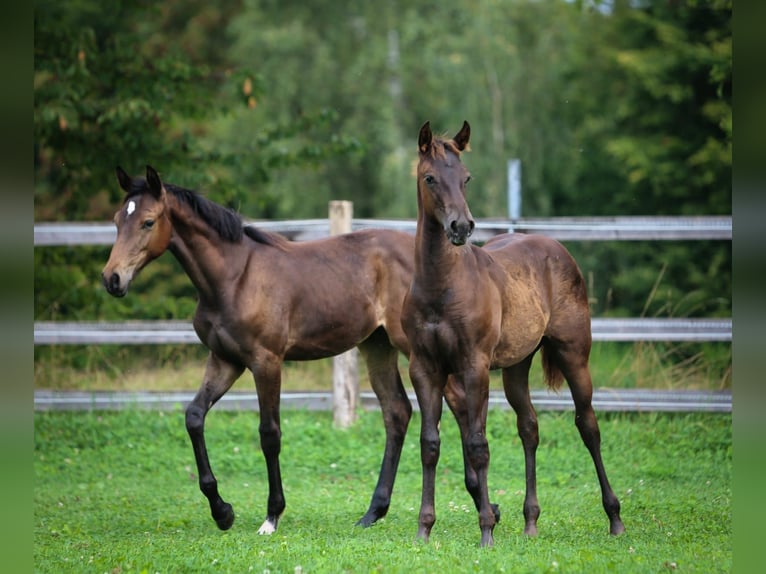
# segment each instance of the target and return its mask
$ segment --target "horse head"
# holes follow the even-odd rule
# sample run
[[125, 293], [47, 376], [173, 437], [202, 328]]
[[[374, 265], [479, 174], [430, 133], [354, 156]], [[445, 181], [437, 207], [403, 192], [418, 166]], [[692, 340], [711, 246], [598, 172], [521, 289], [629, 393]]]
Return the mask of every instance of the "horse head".
[[450, 140], [434, 137], [430, 127], [430, 122], [426, 122], [421, 128], [418, 141], [419, 161], [417, 169], [419, 206], [423, 214], [435, 218], [442, 226], [450, 242], [455, 245], [460, 246], [465, 244], [475, 228], [475, 222], [465, 199], [465, 187], [470, 179], [470, 174], [460, 160], [460, 153], [467, 149], [470, 136], [470, 126], [465, 120], [459, 132]]
[[121, 208], [115, 214], [114, 219], [117, 229], [117, 237], [111, 251], [109, 259], [102, 272], [102, 281], [107, 291], [114, 296], [121, 297], [126, 294], [131, 281], [139, 271], [151, 261], [161, 255], [169, 246], [172, 233], [172, 227], [167, 204], [167, 193], [158, 174], [151, 166], [147, 166], [145, 178], [131, 178], [120, 166], [115, 169], [120, 187], [127, 193]]

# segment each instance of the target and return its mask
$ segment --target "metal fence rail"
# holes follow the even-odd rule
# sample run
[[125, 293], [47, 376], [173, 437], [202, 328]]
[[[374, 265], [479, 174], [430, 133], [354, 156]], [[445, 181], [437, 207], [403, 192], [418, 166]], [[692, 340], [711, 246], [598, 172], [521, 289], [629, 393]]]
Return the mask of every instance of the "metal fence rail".
[[[594, 392], [593, 405], [598, 412], [708, 412], [728, 413], [732, 411], [732, 396], [730, 391], [690, 391], [631, 389], [598, 389]], [[81, 411], [118, 410], [133, 408], [164, 410], [181, 410], [193, 399], [194, 392], [109, 392], [53, 391], [35, 390], [34, 405], [36, 411], [67, 410]], [[333, 397], [331, 392], [284, 392], [281, 396], [281, 409], [333, 411]], [[574, 411], [571, 395], [566, 391], [558, 393], [538, 389], [531, 391], [532, 401], [537, 411]], [[258, 397], [255, 392], [230, 391], [220, 399], [215, 408], [221, 410], [238, 410], [257, 411], [259, 407]], [[501, 391], [490, 391], [489, 408], [508, 410], [510, 406]], [[360, 406], [365, 410], [379, 410], [379, 404], [373, 392], [360, 392]], [[418, 404], [414, 393], [408, 393], [414, 410], [418, 410]]]
[[697, 342], [708, 341], [730, 342], [732, 338], [732, 319], [728, 318], [712, 319], [700, 318], [593, 318], [591, 322], [593, 341], [693, 341]]
[[[105, 344], [185, 344], [200, 343], [190, 321], [130, 321], [117, 323], [111, 322], [34, 322], [34, 345]], [[624, 319], [594, 318], [592, 322], [593, 341], [717, 341], [721, 342], [732, 341], [732, 320], [728, 318], [716, 319], [680, 319], [628, 318]]]
[[[498, 234], [513, 230], [518, 232], [544, 234], [559, 240], [599, 241], [604, 240], [732, 240], [732, 216], [650, 217], [635, 216], [631, 217], [571, 217], [503, 219], [479, 219], [472, 240], [478, 242], [483, 242]], [[111, 222], [61, 223], [40, 223], [34, 224], [34, 246], [92, 245], [111, 245], [116, 237], [115, 225]], [[262, 229], [280, 233], [293, 240], [302, 241], [329, 236], [328, 219], [309, 219], [304, 220], [267, 221], [247, 220], [247, 224], [255, 225]], [[395, 229], [415, 234], [416, 220], [352, 219], [352, 230], [371, 228], [382, 228]]]

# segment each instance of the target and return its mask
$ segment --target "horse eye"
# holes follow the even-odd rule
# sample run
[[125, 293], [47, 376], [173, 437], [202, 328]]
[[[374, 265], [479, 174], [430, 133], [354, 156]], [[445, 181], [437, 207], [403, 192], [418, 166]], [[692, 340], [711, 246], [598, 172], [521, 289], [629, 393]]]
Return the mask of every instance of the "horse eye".
[[465, 180], [465, 184], [467, 184], [471, 181], [472, 177], [473, 176], [468, 175]]
[[152, 228], [154, 224], [154, 220], [149, 219], [145, 221], [144, 221], [142, 225], [142, 228], [148, 230]]
[[425, 174], [424, 181], [429, 185], [433, 185], [436, 181], [435, 177], [433, 175], [429, 174], [427, 174], [426, 176]]

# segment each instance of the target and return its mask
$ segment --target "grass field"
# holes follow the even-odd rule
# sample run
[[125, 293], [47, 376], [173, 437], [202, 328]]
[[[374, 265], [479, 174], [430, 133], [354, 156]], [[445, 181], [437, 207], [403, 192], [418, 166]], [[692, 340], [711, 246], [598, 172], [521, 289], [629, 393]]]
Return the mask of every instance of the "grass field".
[[620, 499], [627, 532], [619, 538], [610, 537], [591, 460], [580, 441], [570, 413], [540, 413], [541, 444], [538, 453], [538, 485], [542, 512], [537, 539], [522, 537], [523, 459], [512, 413], [493, 409], [487, 421], [491, 452], [490, 495], [504, 513], [495, 531], [495, 548], [480, 549], [477, 515], [464, 488], [458, 432], [453, 421], [444, 419], [436, 496], [437, 521], [428, 544], [414, 542], [420, 493], [420, 471], [417, 414], [411, 423], [388, 516], [369, 530], [352, 526], [366, 508], [377, 476], [384, 436], [379, 412], [363, 412], [356, 426], [343, 432], [332, 427], [332, 413], [284, 412], [282, 462], [287, 508], [276, 534], [266, 538], [255, 534], [265, 515], [266, 493], [265, 465], [257, 443], [258, 413], [211, 411], [207, 426], [208, 448], [223, 498], [233, 505], [238, 518], [230, 531], [219, 531], [210, 517], [207, 502], [198, 489], [192, 453], [181, 411], [49, 412], [35, 413], [34, 490], [34, 568], [40, 573], [221, 572], [295, 573], [378, 572], [622, 572], [730, 572], [732, 567], [732, 418], [730, 414], [647, 414], [604, 413], [600, 415], [604, 458], [612, 484]]

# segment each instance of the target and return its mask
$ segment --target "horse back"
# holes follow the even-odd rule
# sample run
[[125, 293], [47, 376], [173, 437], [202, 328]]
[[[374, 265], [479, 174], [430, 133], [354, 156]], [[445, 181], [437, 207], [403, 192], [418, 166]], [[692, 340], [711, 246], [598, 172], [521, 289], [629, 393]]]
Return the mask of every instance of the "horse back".
[[[569, 251], [559, 242], [547, 236], [530, 234], [510, 233], [496, 236], [489, 240], [482, 248], [503, 269], [505, 278], [520, 278], [531, 288], [538, 288], [549, 293], [550, 298], [561, 297], [571, 298], [575, 301], [587, 303], [587, 295], [583, 278], [579, 267]], [[540, 293], [540, 298], [547, 298], [544, 293]]]
[[302, 348], [320, 339], [326, 355], [338, 353], [337, 347], [351, 346], [364, 339], [378, 327], [384, 327], [393, 345], [402, 350], [407, 348], [406, 338], [401, 327], [401, 308], [413, 274], [414, 237], [403, 232], [379, 229], [357, 231], [319, 240], [293, 244], [293, 249], [289, 255], [292, 281], [282, 281], [293, 285], [293, 291], [289, 301], [293, 349], [288, 354], [304, 355]]
[[397, 311], [397, 321], [401, 305], [413, 275], [415, 240], [413, 235], [402, 232], [384, 229], [366, 229], [326, 239], [327, 244], [338, 250], [335, 258], [345, 261], [355, 260], [350, 270], [358, 275], [362, 273], [361, 281], [369, 281], [368, 289], [372, 291], [379, 302]]

